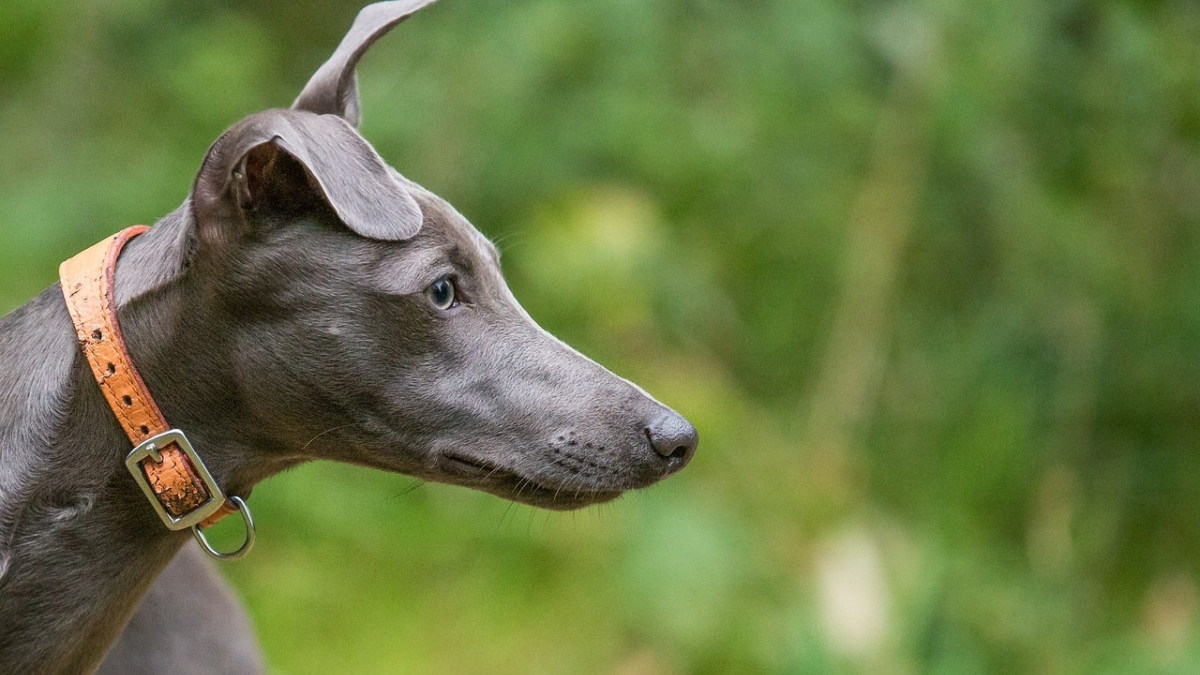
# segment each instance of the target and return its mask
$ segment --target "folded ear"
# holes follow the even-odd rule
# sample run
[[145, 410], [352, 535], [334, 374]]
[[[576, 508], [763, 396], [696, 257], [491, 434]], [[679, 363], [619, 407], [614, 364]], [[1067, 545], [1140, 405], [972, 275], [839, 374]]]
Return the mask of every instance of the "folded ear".
[[375, 41], [412, 14], [436, 0], [397, 0], [368, 5], [361, 10], [350, 30], [343, 39], [334, 54], [315, 73], [292, 105], [293, 109], [340, 116], [356, 127], [360, 124], [361, 114], [355, 72], [356, 65], [363, 54]]
[[362, 236], [378, 240], [398, 241], [410, 238], [419, 231], [424, 216], [412, 195], [372, 148], [346, 121], [339, 117], [294, 111], [272, 110], [245, 118], [219, 138], [207, 154], [193, 187], [192, 205], [202, 229], [209, 223], [244, 227], [251, 214], [270, 217], [272, 208], [283, 216], [317, 199], [326, 203], [348, 228]]

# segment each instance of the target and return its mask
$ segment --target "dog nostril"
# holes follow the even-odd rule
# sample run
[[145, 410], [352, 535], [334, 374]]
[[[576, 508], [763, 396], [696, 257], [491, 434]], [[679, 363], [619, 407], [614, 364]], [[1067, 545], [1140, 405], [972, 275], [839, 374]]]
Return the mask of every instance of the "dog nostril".
[[672, 472], [679, 470], [689, 462], [698, 444], [698, 434], [694, 426], [681, 416], [673, 412], [666, 412], [653, 420], [644, 430], [652, 448], [657, 454], [670, 461], [668, 469]]

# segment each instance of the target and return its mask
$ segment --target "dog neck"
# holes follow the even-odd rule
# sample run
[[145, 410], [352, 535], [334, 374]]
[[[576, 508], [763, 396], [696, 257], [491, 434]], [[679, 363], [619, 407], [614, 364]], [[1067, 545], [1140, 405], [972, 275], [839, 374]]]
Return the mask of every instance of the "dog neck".
[[[0, 350], [8, 363], [0, 372], [0, 620], [0, 661], [7, 672], [59, 674], [91, 672], [125, 624], [146, 589], [191, 535], [166, 529], [123, 466], [131, 445], [98, 389], [79, 347], [58, 287], [53, 287], [0, 321]], [[117, 266], [116, 298], [129, 351], [170, 424], [185, 430], [220, 486], [231, 494], [244, 494], [261, 478], [298, 461], [271, 454], [269, 440], [257, 438], [251, 422], [239, 418], [239, 402], [229, 371], [227, 342], [219, 327], [204, 325], [204, 297], [193, 288], [186, 272], [185, 207], [130, 244]]]

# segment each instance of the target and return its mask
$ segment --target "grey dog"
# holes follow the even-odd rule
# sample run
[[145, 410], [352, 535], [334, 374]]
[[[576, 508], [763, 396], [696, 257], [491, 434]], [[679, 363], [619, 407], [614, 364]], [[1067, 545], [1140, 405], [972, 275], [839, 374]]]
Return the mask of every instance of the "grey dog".
[[[474, 488], [538, 507], [567, 510], [614, 499], [624, 491], [649, 485], [683, 468], [697, 448], [697, 430], [678, 414], [545, 332], [519, 305], [502, 279], [497, 249], [446, 202], [391, 169], [355, 130], [360, 116], [354, 67], [368, 45], [431, 0], [401, 0], [366, 6], [332, 57], [314, 75], [290, 109], [268, 110], [237, 122], [211, 146], [184, 203], [129, 245], [116, 270], [116, 302], [131, 356], [170, 424], [185, 430], [225, 493], [243, 495], [267, 476], [312, 459], [338, 460]], [[123, 465], [131, 446], [94, 382], [56, 284], [0, 321], [0, 557], [0, 671], [6, 674], [76, 675], [101, 669], [106, 673], [257, 672], [262, 666], [245, 619], [223, 585], [183, 533], [166, 530]]]

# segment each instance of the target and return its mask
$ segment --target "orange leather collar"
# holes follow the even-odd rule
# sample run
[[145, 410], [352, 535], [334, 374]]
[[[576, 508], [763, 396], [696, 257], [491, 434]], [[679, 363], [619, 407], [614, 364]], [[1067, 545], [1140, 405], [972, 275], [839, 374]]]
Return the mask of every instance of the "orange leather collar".
[[[223, 496], [180, 431], [161, 438], [161, 448], [147, 442], [172, 431], [131, 360], [118, 324], [113, 292], [116, 262], [122, 248], [131, 239], [149, 229], [145, 226], [134, 226], [115, 234], [62, 263], [59, 270], [61, 286], [82, 349], [104, 396], [135, 448], [127, 465], [147, 494], [157, 500], [156, 510], [170, 529], [193, 526], [206, 527], [239, 508]], [[212, 510], [217, 499], [220, 507]]]

